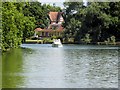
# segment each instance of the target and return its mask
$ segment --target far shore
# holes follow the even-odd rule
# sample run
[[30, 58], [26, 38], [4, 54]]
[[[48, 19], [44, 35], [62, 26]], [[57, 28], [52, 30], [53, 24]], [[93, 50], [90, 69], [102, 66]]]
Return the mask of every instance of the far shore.
[[[67, 42], [62, 42], [62, 44], [74, 44], [87, 45], [111, 45], [109, 46], [113, 45], [116, 46], [120, 46], [120, 42], [115, 42], [115, 44], [111, 43], [100, 42], [94, 43], [81, 43]], [[27, 41], [22, 44], [52, 44], [53, 42], [52, 41], [46, 42], [45, 42], [42, 40], [25, 40]]]

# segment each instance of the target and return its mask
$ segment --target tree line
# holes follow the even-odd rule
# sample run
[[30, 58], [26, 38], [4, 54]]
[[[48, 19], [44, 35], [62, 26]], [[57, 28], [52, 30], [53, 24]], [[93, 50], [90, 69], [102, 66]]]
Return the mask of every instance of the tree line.
[[82, 3], [84, 2], [65, 2], [64, 4], [65, 8], [63, 10], [59, 7], [43, 4], [42, 4], [39, 2], [18, 2], [20, 3], [14, 2], [3, 2], [2, 5], [2, 50], [6, 50], [10, 48], [15, 48], [19, 47], [22, 42], [25, 42], [26, 38], [32, 37], [34, 33], [34, 29], [38, 27], [42, 28], [46, 28], [49, 24], [50, 23], [49, 19], [48, 14], [50, 11], [55, 11], [59, 12], [63, 11], [64, 12], [63, 17], [65, 22], [63, 23], [64, 31], [63, 37], [65, 40], [65, 42], [69, 42], [69, 40], [72, 40], [74, 44], [75, 43], [91, 43], [95, 44], [99, 42], [119, 42], [120, 40], [120, 2], [88, 2], [86, 6]]
[[14, 2], [3, 2], [2, 5], [2, 44], [1, 46], [3, 51], [5, 51], [11, 48], [17, 48], [22, 44], [20, 43], [25, 42], [25, 39], [30, 37], [34, 35], [34, 29], [38, 27], [43, 28], [47, 27], [49, 23], [48, 15], [49, 11], [60, 11], [62, 10], [58, 7], [57, 7], [50, 5], [43, 4], [43, 5], [39, 2], [18, 2], [20, 3]]
[[74, 41], [74, 43], [90, 43], [95, 44], [99, 42], [116, 42], [120, 41], [120, 2], [88, 2], [86, 6], [82, 3], [84, 2], [65, 2], [64, 5], [66, 7], [64, 11], [65, 15], [64, 13], [65, 24], [64, 22], [63, 25], [65, 28], [65, 32], [64, 37], [68, 42], [71, 37]]

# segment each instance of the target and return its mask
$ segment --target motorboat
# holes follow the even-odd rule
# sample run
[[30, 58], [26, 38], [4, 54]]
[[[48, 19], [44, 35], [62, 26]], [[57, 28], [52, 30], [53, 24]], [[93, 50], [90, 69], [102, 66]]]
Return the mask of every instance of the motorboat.
[[63, 46], [60, 39], [54, 39], [52, 45], [52, 47], [63, 47]]

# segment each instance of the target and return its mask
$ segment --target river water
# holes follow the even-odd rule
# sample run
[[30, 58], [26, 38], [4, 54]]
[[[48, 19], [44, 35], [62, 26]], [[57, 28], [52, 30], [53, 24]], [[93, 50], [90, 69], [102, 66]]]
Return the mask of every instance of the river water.
[[82, 45], [77, 45], [71, 44], [65, 45], [64, 44], [62, 48], [57, 48], [51, 47], [51, 44], [22, 44], [21, 47], [23, 48], [19, 49], [15, 49], [5, 53], [3, 53], [2, 58], [2, 82], [3, 88], [118, 88], [118, 56], [119, 50], [118, 52], [118, 47], [109, 46]]

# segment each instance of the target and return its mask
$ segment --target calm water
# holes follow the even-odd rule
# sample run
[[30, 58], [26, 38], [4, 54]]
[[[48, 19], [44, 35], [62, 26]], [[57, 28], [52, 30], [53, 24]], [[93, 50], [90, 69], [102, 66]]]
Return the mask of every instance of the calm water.
[[24, 44], [20, 47], [25, 47], [22, 49], [16, 49], [3, 54], [2, 58], [3, 74], [2, 83], [3, 81], [3, 87], [10, 88], [38, 88], [103, 88], [118, 88], [118, 47], [97, 46], [73, 45], [63, 45], [63, 48], [54, 48], [49, 44], [43, 44], [45, 45], [39, 44]]

